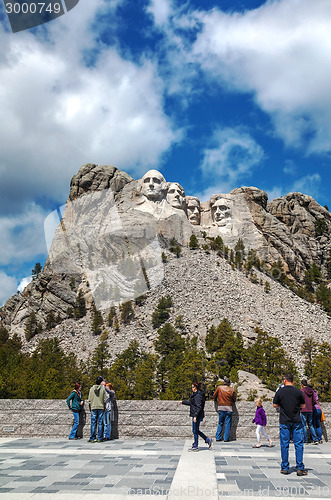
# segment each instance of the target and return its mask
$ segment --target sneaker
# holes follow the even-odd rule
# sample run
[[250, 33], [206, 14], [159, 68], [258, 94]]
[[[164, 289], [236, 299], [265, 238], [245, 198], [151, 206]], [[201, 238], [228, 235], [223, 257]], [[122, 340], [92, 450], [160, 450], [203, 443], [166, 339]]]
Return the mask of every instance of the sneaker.
[[198, 452], [198, 447], [192, 447], [187, 450], [190, 452]]
[[297, 472], [297, 476], [306, 476], [308, 473], [309, 472], [305, 469], [298, 469]]
[[93, 443], [97, 442], [96, 441], [96, 439], [89, 439], [88, 442]]
[[285, 469], [281, 469], [280, 472], [281, 474], [288, 475], [289, 474], [289, 470]]
[[208, 448], [211, 449], [212, 447], [212, 442], [213, 442], [212, 438], [206, 438], [208, 439], [207, 444], [208, 444]]
[[315, 441], [311, 444], [316, 445], [320, 444], [319, 443], [318, 441]]
[[103, 439], [101, 439], [96, 441], [99, 443], [102, 443], [103, 441]]
[[323, 440], [319, 440], [319, 444], [322, 444], [323, 442]]

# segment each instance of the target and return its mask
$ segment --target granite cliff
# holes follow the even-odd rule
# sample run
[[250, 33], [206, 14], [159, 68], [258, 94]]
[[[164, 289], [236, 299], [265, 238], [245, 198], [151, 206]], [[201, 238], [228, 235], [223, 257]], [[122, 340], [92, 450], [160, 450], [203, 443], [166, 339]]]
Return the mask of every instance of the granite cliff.
[[[72, 350], [85, 359], [98, 342], [98, 337], [91, 334], [91, 319], [94, 307], [101, 311], [108, 332], [108, 341], [113, 353], [122, 351], [133, 337], [150, 350], [156, 333], [152, 326], [151, 316], [161, 296], [171, 295], [174, 303], [170, 321], [182, 314], [186, 335], [196, 335], [202, 344], [208, 327], [226, 317], [248, 342], [255, 336], [256, 326], [279, 338], [298, 364], [300, 343], [304, 338], [313, 334], [318, 341], [331, 341], [331, 319], [319, 305], [307, 302], [265, 274], [276, 261], [281, 265], [289, 283], [302, 284], [307, 270], [315, 263], [325, 280], [329, 279], [331, 214], [311, 197], [296, 192], [268, 202], [266, 193], [254, 187], [242, 187], [225, 194], [214, 194], [209, 201], [203, 202], [192, 196], [185, 196], [184, 189], [177, 182], [167, 182], [161, 174], [154, 170], [148, 172], [138, 181], [112, 166], [87, 164], [72, 178], [68, 202], [46, 220], [45, 228], [49, 243], [49, 255], [43, 270], [21, 293], [10, 298], [0, 310], [2, 324], [22, 337], [26, 350], [33, 350], [40, 336], [57, 336], [66, 350]], [[246, 254], [253, 249], [262, 263], [260, 270], [254, 269], [254, 276], [229, 264], [222, 253], [207, 250], [206, 244], [220, 236], [223, 245], [231, 251], [240, 239]], [[127, 324], [121, 324], [118, 331], [106, 325], [109, 309], [143, 295], [145, 300], [134, 303], [134, 318]], [[25, 335], [27, 322], [33, 311], [39, 326], [38, 333], [27, 342]], [[79, 294], [84, 297], [88, 315], [78, 319], [71, 318]], [[196, 236], [199, 246], [196, 250], [188, 249], [192, 235]], [[169, 249], [172, 244], [182, 249], [179, 259]], [[56, 320], [54, 324], [49, 324], [50, 313]], [[270, 290], [265, 291], [265, 281], [270, 282]]]

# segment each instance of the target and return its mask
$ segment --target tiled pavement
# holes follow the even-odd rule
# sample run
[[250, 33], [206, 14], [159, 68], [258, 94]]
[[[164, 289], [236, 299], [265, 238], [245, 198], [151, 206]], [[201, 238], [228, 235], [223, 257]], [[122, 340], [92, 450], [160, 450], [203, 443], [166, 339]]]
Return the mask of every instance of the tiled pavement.
[[[118, 440], [102, 443], [89, 443], [85, 440], [74, 441], [50, 439], [0, 439], [0, 499], [21, 500], [31, 499], [35, 500], [70, 499], [90, 500], [104, 495], [111, 500], [130, 498], [149, 498], [153, 495], [162, 495], [163, 499], [202, 498], [220, 499], [226, 497], [235, 499], [254, 498], [331, 498], [331, 444], [327, 443], [318, 446], [306, 445], [304, 461], [309, 473], [304, 477], [297, 477], [293, 466], [288, 476], [280, 475], [280, 450], [278, 442], [274, 448], [263, 446], [259, 449], [253, 449], [250, 441], [239, 441], [224, 443], [215, 443], [211, 451], [202, 442], [198, 453], [188, 453], [191, 440]], [[294, 449], [290, 445], [290, 463], [294, 465]]]

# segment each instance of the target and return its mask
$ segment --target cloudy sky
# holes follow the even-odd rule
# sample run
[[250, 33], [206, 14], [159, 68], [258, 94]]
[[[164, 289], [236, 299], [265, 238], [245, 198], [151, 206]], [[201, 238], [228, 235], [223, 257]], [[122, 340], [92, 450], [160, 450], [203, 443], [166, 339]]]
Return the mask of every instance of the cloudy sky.
[[68, 198], [70, 180], [83, 163], [112, 164], [138, 178], [151, 167], [162, 171], [167, 180], [180, 182], [188, 194], [207, 200], [212, 193], [225, 192], [244, 185], [255, 186], [266, 191], [270, 199], [296, 190], [312, 196], [321, 204], [331, 206], [330, 186], [331, 120], [331, 0], [187, 0], [83, 0], [67, 14], [39, 27], [13, 34], [0, 0], [0, 135], [1, 139], [0, 166], [0, 304], [14, 292], [38, 260], [44, 265], [46, 253], [43, 225], [45, 217]]

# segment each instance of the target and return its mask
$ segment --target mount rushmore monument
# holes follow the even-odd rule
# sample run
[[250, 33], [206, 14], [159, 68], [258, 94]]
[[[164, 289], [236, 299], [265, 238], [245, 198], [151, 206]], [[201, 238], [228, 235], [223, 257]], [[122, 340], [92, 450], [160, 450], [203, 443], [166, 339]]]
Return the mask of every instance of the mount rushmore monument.
[[[157, 170], [149, 170], [138, 180], [110, 165], [84, 164], [71, 181], [69, 198], [66, 204], [45, 219], [45, 232], [49, 253], [43, 270], [22, 292], [10, 298], [0, 310], [1, 322], [13, 333], [19, 333], [23, 339], [26, 322], [32, 310], [45, 330], [46, 316], [52, 311], [63, 324], [71, 321], [68, 310], [74, 307], [79, 293], [83, 294], [88, 310], [95, 306], [106, 314], [110, 307], [138, 297], [149, 292], [150, 302], [148, 314], [136, 321], [135, 332], [143, 338], [151, 328], [144, 319], [151, 311], [152, 303], [159, 295], [172, 292], [177, 294], [179, 303], [177, 314], [183, 314], [189, 323], [191, 317], [199, 331], [205, 330], [212, 317], [228, 317], [244, 333], [247, 325], [241, 328], [240, 324], [264, 325], [261, 316], [265, 317], [265, 326], [271, 334], [286, 327], [275, 327], [266, 305], [264, 311], [257, 312], [258, 300], [249, 298], [245, 303], [245, 294], [256, 294], [256, 290], [250, 290], [251, 284], [242, 272], [237, 278], [221, 260], [215, 277], [214, 265], [201, 249], [198, 253], [189, 251], [190, 238], [195, 234], [201, 246], [209, 239], [222, 238], [223, 244], [233, 249], [240, 238], [247, 252], [252, 248], [267, 267], [279, 260], [288, 278], [297, 283], [302, 283], [306, 270], [315, 262], [325, 275], [331, 248], [330, 237], [331, 215], [327, 208], [319, 205], [312, 197], [299, 193], [291, 193], [268, 202], [267, 193], [255, 187], [239, 187], [228, 193], [215, 193], [206, 202], [186, 193], [183, 187], [175, 181], [169, 181]], [[171, 241], [182, 248], [182, 257], [165, 266], [162, 253], [167, 252]], [[321, 330], [321, 335], [330, 328], [326, 314], [322, 310], [318, 325], [308, 327]], [[211, 290], [221, 291], [222, 310], [218, 311], [211, 297]], [[246, 307], [239, 315], [238, 297]], [[315, 226], [323, 221], [323, 231], [318, 233]], [[234, 299], [233, 311], [226, 311]], [[64, 328], [61, 323], [56, 327], [59, 331]], [[238, 296], [233, 292], [239, 284]], [[216, 286], [215, 279], [224, 281]], [[285, 303], [287, 299], [283, 298], [277, 302]], [[184, 309], [189, 301], [189, 311]]]

